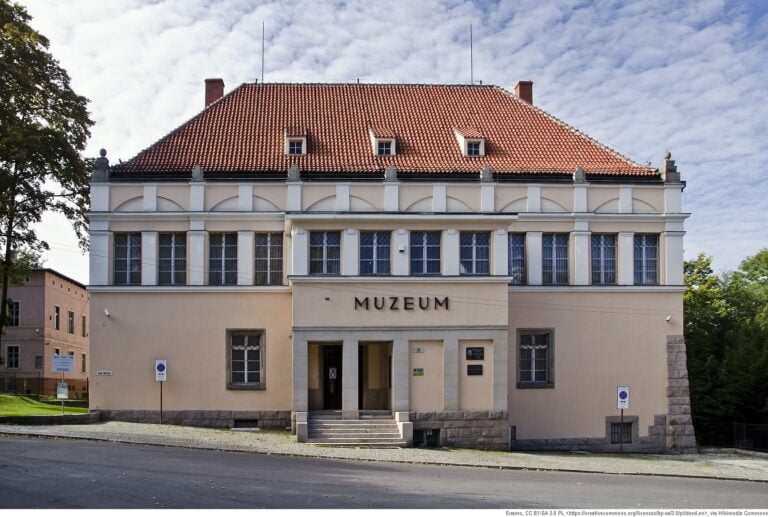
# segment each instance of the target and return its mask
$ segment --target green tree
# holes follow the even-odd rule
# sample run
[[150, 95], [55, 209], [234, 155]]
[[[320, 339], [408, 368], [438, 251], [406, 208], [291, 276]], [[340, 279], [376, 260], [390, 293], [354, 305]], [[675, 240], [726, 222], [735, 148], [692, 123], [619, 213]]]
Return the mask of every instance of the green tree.
[[69, 76], [49, 52], [49, 41], [29, 25], [31, 18], [21, 5], [4, 0], [0, 0], [0, 120], [0, 252], [2, 256], [2, 294], [0, 302], [0, 341], [6, 320], [8, 283], [15, 271], [20, 269], [14, 259], [24, 251], [33, 253], [47, 248], [47, 244], [39, 240], [31, 226], [41, 221], [43, 213], [48, 210], [62, 213], [70, 219], [84, 247], [85, 212], [89, 198], [87, 162], [82, 157], [92, 123], [87, 110], [87, 99], [76, 94], [70, 86]]

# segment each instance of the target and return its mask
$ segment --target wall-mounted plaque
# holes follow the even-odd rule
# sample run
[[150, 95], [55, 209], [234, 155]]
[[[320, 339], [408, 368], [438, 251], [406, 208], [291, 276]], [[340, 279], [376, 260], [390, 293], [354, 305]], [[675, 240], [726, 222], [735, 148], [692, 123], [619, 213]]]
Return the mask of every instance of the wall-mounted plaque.
[[424, 376], [424, 369], [422, 368], [414, 368], [413, 371], [413, 376]]
[[466, 360], [484, 360], [484, 347], [466, 347]]
[[479, 364], [474, 364], [470, 365], [467, 365], [467, 375], [470, 376], [482, 376], [483, 374], [483, 365]]

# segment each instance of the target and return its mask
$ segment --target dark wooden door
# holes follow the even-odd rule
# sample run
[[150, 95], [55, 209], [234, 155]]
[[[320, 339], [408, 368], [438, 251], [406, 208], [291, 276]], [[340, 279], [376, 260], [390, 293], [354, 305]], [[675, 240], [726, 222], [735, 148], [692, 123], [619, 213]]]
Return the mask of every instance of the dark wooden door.
[[342, 407], [341, 388], [342, 374], [342, 345], [323, 345], [323, 409], [332, 410], [340, 410]]

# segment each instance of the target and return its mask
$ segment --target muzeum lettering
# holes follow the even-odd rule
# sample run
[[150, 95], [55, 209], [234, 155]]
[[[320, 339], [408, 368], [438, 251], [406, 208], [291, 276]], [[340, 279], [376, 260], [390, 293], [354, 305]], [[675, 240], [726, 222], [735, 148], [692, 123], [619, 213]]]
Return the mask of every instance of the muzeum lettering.
[[426, 311], [429, 310], [449, 310], [449, 297], [384, 296], [378, 297], [355, 297], [354, 306], [355, 310], [394, 310], [404, 310], [409, 311], [418, 309]]

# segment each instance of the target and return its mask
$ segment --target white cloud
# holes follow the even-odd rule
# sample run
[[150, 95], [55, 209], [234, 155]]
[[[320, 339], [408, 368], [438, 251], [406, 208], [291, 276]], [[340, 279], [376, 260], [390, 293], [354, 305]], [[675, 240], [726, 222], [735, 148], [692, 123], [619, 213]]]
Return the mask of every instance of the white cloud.
[[[433, 82], [460, 83], [469, 79], [468, 25], [474, 25], [475, 78], [511, 89], [518, 79], [533, 79], [535, 104], [638, 161], [658, 163], [664, 150], [670, 148], [687, 183], [685, 207], [693, 213], [687, 224], [686, 251], [690, 257], [700, 250], [715, 255], [717, 267], [734, 268], [742, 258], [768, 245], [764, 220], [768, 211], [768, 111], [767, 20], [720, 0], [694, 2], [658, 0], [620, 4], [608, 1], [502, 1], [493, 3], [427, 0], [382, 2], [297, 0], [290, 2], [170, 0], [145, 3], [133, 0], [27, 1], [34, 26], [51, 39], [53, 52], [69, 72], [76, 90], [90, 98], [95, 127], [88, 153], [106, 147], [112, 160], [129, 158], [203, 108], [203, 78], [222, 75], [229, 89], [261, 76], [261, 21], [267, 23], [266, 76], [267, 81]], [[47, 264], [84, 281], [87, 277], [86, 260], [71, 252], [75, 241], [64, 220], [47, 217], [40, 233], [53, 241]]]

